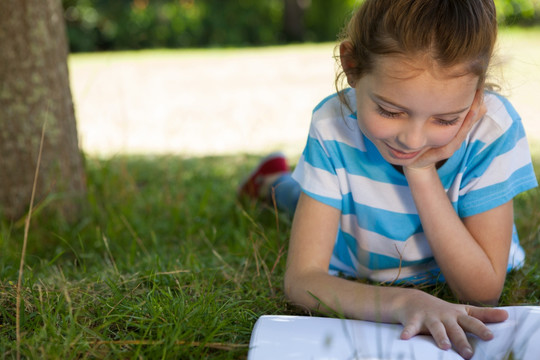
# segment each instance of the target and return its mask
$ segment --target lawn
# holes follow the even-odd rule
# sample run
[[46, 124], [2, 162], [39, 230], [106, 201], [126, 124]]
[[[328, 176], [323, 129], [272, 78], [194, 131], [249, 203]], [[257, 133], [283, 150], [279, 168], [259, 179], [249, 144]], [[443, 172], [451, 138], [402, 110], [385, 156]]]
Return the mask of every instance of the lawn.
[[[271, 209], [238, 202], [235, 196], [236, 182], [258, 161], [256, 156], [239, 155], [217, 157], [187, 158], [170, 156], [140, 157], [132, 156], [107, 159], [87, 159], [88, 199], [83, 218], [73, 226], [49, 219], [44, 208], [36, 212], [30, 232], [22, 296], [21, 352], [27, 358], [170, 358], [197, 359], [208, 357], [223, 359], [245, 358], [253, 323], [262, 314], [300, 314], [283, 299], [282, 282], [290, 221]], [[510, 274], [501, 301], [502, 305], [540, 303], [540, 270], [537, 265], [540, 258], [540, 191], [536, 189], [518, 197], [516, 201], [516, 222], [529, 258], [526, 267]], [[0, 248], [0, 353], [5, 358], [15, 358], [15, 310], [17, 273], [23, 234], [22, 223], [2, 223]], [[447, 288], [440, 286], [425, 289], [453, 301]], [[536, 170], [540, 174], [540, 161], [536, 158]]]
[[[285, 249], [289, 222], [279, 217], [279, 229], [273, 212], [239, 204], [235, 197], [235, 187], [238, 180], [257, 159], [247, 156], [188, 158], [177, 157], [118, 157], [107, 160], [87, 159], [88, 201], [82, 220], [73, 226], [48, 219], [45, 209], [34, 214], [26, 260], [21, 322], [22, 354], [30, 358], [167, 358], [198, 359], [209, 356], [226, 359], [245, 357], [252, 326], [259, 315], [290, 312], [281, 291]], [[15, 358], [15, 309], [17, 274], [23, 234], [22, 223], [2, 223], [0, 250], [0, 353], [5, 358]]]
[[[158, 359], [242, 359], [246, 357], [251, 330], [258, 317], [264, 314], [304, 314], [284, 300], [282, 285], [290, 221], [272, 209], [236, 200], [237, 183], [258, 161], [259, 155], [243, 152], [218, 156], [146, 155], [85, 156], [89, 192], [80, 220], [72, 225], [49, 215], [47, 207], [54, 199], [39, 204], [32, 218], [25, 261], [20, 320], [21, 339], [20, 352], [27, 359], [80, 359], [85, 358]], [[517, 197], [515, 201], [516, 224], [527, 253], [527, 262], [524, 268], [509, 274], [500, 305], [540, 304], [540, 192], [538, 188]], [[17, 357], [16, 320], [17, 279], [24, 233], [24, 219], [12, 223], [0, 222], [0, 358], [11, 359]], [[444, 285], [424, 289], [453, 302], [452, 295]], [[535, 141], [535, 170], [540, 175], [540, 146]]]

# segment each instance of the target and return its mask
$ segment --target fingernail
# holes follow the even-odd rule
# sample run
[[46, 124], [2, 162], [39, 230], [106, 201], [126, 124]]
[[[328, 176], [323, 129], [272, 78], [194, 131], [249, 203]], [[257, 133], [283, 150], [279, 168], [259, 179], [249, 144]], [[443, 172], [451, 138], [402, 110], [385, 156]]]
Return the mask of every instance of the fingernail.
[[449, 340], [444, 339], [441, 343], [444, 345], [450, 345], [450, 344]]
[[470, 348], [465, 348], [463, 351], [463, 355], [468, 359], [472, 357], [473, 353], [472, 349]]

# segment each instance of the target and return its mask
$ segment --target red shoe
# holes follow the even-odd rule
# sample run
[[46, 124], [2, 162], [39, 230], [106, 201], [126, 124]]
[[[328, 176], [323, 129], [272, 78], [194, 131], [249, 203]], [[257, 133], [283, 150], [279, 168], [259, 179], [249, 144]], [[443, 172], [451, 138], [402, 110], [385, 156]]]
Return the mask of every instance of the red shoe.
[[277, 152], [269, 155], [262, 159], [256, 169], [252, 171], [252, 173], [246, 177], [239, 187], [238, 194], [241, 198], [243, 196], [255, 199], [263, 199], [268, 197], [268, 191], [273, 182], [281, 175], [290, 172], [290, 170], [285, 157], [283, 153]]

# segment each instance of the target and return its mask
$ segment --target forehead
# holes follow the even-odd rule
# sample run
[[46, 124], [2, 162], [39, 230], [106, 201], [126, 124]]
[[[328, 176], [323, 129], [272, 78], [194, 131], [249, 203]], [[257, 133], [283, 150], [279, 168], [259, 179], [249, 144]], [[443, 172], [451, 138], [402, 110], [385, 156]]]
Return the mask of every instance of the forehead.
[[426, 61], [422, 59], [415, 61], [405, 57], [384, 56], [376, 65], [373, 71], [360, 81], [359, 87], [373, 98], [385, 99], [411, 112], [426, 115], [448, 113], [465, 107], [471, 104], [478, 86], [478, 76], [466, 71], [464, 66], [459, 66], [444, 68], [434, 65], [432, 61]]
[[447, 80], [466, 77], [469, 78], [479, 78], [469, 71], [467, 64], [459, 64], [448, 67], [441, 67], [429, 54], [419, 54], [414, 56], [396, 55], [379, 56], [373, 68], [373, 75], [385, 77], [390, 79], [401, 80], [407, 80], [418, 76], [426, 72], [435, 79], [442, 80]]

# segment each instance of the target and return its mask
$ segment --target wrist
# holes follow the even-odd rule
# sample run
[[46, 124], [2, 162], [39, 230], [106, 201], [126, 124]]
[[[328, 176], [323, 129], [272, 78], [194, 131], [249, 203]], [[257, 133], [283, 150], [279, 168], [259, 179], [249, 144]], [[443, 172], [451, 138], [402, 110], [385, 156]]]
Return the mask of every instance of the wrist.
[[391, 322], [404, 324], [408, 316], [409, 316], [410, 306], [416, 302], [422, 297], [428, 294], [420, 290], [412, 288], [395, 288], [396, 292], [393, 297], [393, 299], [390, 304], [390, 309], [389, 313], [391, 317]]
[[420, 177], [425, 177], [433, 174], [436, 173], [437, 168], [436, 168], [435, 164], [434, 164], [422, 167], [408, 166], [404, 166], [403, 168], [403, 172], [406, 178], [410, 181], [410, 179]]

